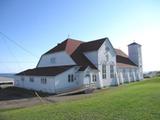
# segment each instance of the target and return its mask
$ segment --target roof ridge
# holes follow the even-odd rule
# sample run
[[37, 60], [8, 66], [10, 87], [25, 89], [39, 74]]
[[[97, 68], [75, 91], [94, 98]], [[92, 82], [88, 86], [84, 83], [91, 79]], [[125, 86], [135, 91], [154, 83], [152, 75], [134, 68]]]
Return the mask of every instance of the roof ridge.
[[79, 42], [85, 42], [78, 39], [68, 38], [67, 38], [66, 40], [78, 41]]
[[[39, 68], [47, 68], [60, 67], [65, 67], [74, 66], [78, 66], [76, 65], [61, 65], [59, 66], [53, 66], [41, 67], [36, 67]], [[35, 69], [34, 67], [33, 69]]]
[[83, 41], [78, 40], [70, 38], [68, 38], [64, 41], [66, 41], [65, 50], [66, 50], [68, 46], [67, 46], [69, 41], [80, 42], [84, 43], [83, 42]]
[[103, 38], [97, 39], [85, 42], [84, 43], [96, 42], [97, 41], [108, 39], [109, 38], [105, 37]]
[[131, 43], [127, 46], [136, 45], [142, 46], [140, 44], [136, 42], [133, 42]]

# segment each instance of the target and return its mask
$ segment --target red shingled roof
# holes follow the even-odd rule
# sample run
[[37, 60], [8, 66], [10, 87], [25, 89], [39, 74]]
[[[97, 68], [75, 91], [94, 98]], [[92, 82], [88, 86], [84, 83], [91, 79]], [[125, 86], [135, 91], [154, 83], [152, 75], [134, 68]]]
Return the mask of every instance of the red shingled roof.
[[76, 63], [77, 65], [81, 67], [80, 70], [84, 70], [85, 68], [89, 66], [90, 67], [94, 69], [97, 69], [93, 63], [88, 60], [88, 59], [83, 53], [83, 52], [94, 51], [99, 49], [103, 43], [107, 38], [104, 38], [88, 42], [83, 42], [81, 41], [68, 38], [69, 39], [67, 39], [50, 50], [44, 54], [44, 55], [53, 53], [61, 51], [66, 51], [72, 58]]
[[[68, 38], [66, 40], [59, 44], [55, 47], [51, 49], [44, 54], [43, 55], [49, 54], [62, 51], [66, 51], [71, 57], [75, 62], [78, 65], [76, 66], [80, 66], [80, 70], [85, 70], [88, 66], [94, 69], [97, 69], [95, 65], [84, 55], [84, 52], [93, 51], [98, 50], [107, 38], [104, 38], [88, 42], [83, 42], [81, 41]], [[36, 68], [27, 70], [17, 74], [18, 75], [27, 75], [44, 76], [54, 76], [63, 72], [71, 68], [76, 65], [68, 65], [64, 66], [48, 67], [46, 67]], [[118, 49], [115, 49], [116, 54], [116, 58], [117, 66], [122, 67], [137, 67], [137, 65], [132, 62], [124, 52]]]
[[72, 54], [82, 42], [82, 41], [71, 39], [69, 38], [67, 39], [61, 43], [59, 44], [55, 47], [46, 52], [45, 54], [50, 54], [56, 52], [65, 51], [69, 54]]
[[77, 40], [69, 38], [67, 39], [61, 43], [59, 44], [55, 47], [46, 52], [44, 55], [47, 54], [49, 54], [61, 51], [65, 51], [69, 54], [71, 55], [79, 46], [81, 47], [81, 51], [84, 52], [93, 51], [98, 50], [106, 39], [107, 39], [109, 38], [104, 38], [96, 40], [95, 40], [88, 42], [84, 42]]
[[[59, 44], [55, 47], [51, 49], [42, 55], [45, 55], [53, 53], [62, 51], [66, 51], [71, 57], [75, 62], [78, 65], [76, 66], [80, 66], [80, 71], [81, 71], [85, 70], [88, 66], [94, 69], [97, 69], [93, 63], [89, 60], [88, 59], [83, 53], [84, 52], [98, 50], [106, 39], [106, 38], [96, 40], [89, 42], [83, 42], [81, 41], [68, 38], [66, 40]], [[55, 67], [45, 67], [30, 69], [17, 74], [18, 75], [27, 75], [44, 76], [54, 76], [63, 72], [69, 69], [74, 66], [57, 66]]]

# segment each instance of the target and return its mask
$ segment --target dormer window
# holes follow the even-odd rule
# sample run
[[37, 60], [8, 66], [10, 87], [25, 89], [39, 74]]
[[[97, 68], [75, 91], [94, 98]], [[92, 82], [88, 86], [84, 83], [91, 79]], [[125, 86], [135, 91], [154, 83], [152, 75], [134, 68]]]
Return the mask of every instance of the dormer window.
[[50, 60], [50, 61], [52, 64], [56, 63], [56, 61], [55, 57], [52, 57]]

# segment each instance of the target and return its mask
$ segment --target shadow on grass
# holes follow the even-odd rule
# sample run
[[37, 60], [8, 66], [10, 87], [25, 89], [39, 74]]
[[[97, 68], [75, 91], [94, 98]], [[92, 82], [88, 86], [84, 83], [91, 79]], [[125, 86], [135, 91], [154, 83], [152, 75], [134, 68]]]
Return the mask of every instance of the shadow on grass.
[[[0, 101], [7, 100], [11, 100], [20, 99], [29, 98], [36, 97], [35, 91], [31, 90], [24, 89], [22, 88], [13, 87], [10, 87], [6, 88], [0, 89]], [[50, 94], [41, 92], [37, 92], [39, 96], [44, 97], [46, 97], [52, 95], [54, 94]]]

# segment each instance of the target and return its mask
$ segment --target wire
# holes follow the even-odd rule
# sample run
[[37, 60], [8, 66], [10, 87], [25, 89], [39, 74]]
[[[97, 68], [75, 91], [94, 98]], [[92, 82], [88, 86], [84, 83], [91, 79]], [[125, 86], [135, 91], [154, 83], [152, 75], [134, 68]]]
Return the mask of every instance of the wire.
[[12, 51], [7, 43], [8, 42], [3, 39], [5, 45], [8, 50], [13, 57], [16, 62], [14, 63], [16, 63], [18, 68], [22, 68], [20, 62], [19, 61]]
[[0, 31], [0, 35], [1, 35], [14, 44], [20, 48], [27, 53], [37, 58], [40, 58], [38, 57], [34, 54], [25, 48], [15, 41], [9, 37], [5, 34], [1, 32]]
[[[5, 70], [9, 71], [13, 71], [12, 68], [7, 65], [9, 64], [3, 63], [3, 67], [4, 65]], [[4, 42], [2, 41], [0, 41], [0, 42]]]
[[1, 32], [0, 31], [0, 36], [2, 40], [3, 40], [6, 45], [6, 47], [12, 56], [14, 57], [14, 61], [0, 61], [0, 63], [4, 63], [2, 64], [7, 63], [16, 63], [18, 68], [22, 68], [20, 64], [23, 63], [25, 62], [23, 62], [19, 61], [13, 53], [8, 45], [6, 40], [8, 40], [8, 41], [13, 43], [14, 44], [27, 53], [37, 58], [38, 58], [38, 57], [28, 50], [12, 39], [11, 39], [5, 34]]

